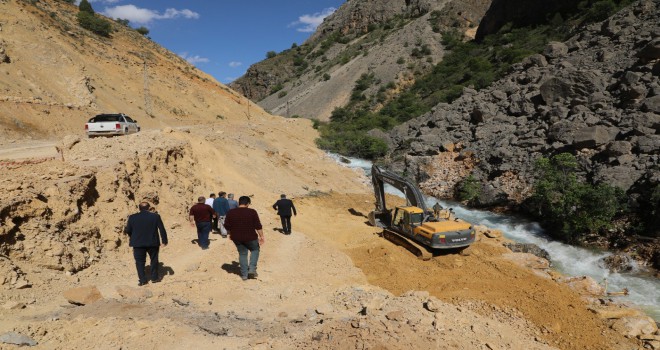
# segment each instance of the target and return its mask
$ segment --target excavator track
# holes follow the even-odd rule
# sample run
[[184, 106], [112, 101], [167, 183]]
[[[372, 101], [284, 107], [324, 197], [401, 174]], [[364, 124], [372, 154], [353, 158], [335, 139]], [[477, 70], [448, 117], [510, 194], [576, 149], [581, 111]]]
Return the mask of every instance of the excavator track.
[[414, 242], [402, 235], [394, 231], [388, 229], [384, 229], [381, 234], [382, 237], [395, 244], [404, 248], [415, 255], [420, 259], [425, 261], [431, 259], [433, 255], [424, 247]]

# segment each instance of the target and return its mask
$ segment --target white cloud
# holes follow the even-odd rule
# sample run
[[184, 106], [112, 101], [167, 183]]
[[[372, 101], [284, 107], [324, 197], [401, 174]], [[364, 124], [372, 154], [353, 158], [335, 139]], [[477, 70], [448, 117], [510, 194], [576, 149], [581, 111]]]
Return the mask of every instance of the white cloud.
[[290, 26], [298, 27], [296, 30], [300, 32], [314, 32], [318, 26], [322, 23], [324, 19], [335, 12], [337, 8], [331, 7], [323, 10], [319, 12], [312, 14], [305, 14], [299, 17], [298, 21], [291, 23]]
[[202, 57], [198, 55], [190, 55], [186, 52], [182, 52], [182, 53], [178, 55], [187, 61], [191, 64], [195, 65], [198, 63], [208, 63], [210, 60], [208, 58]]
[[236, 68], [242, 65], [242, 62], [234, 61], [233, 61], [228, 64], [230, 68]]
[[[170, 19], [181, 17], [188, 19], [197, 19], [200, 15], [193, 11], [186, 9], [178, 10], [173, 8], [169, 8], [162, 14], [157, 11], [149, 9], [136, 7], [135, 5], [130, 4], [128, 5], [123, 5], [107, 8], [104, 9], [103, 14], [111, 18], [118, 18], [127, 19], [132, 23], [141, 25], [145, 25], [155, 20]], [[113, 2], [117, 0], [109, 0]]]

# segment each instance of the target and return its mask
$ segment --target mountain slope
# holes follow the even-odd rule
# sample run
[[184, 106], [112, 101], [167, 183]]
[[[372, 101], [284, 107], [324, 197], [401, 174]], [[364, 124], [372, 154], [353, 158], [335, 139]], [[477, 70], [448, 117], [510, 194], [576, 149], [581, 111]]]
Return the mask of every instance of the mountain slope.
[[[146, 128], [216, 121], [225, 118], [245, 118], [247, 101], [177, 56], [157, 45], [134, 30], [118, 23], [112, 23], [115, 29], [110, 38], [100, 37], [80, 27], [76, 22], [77, 6], [56, 1], [29, 2], [16, 0], [7, 2], [0, 7], [0, 18], [3, 18], [0, 46], [7, 58], [0, 65], [0, 135], [5, 139], [18, 139], [26, 137], [40, 138], [83, 130], [84, 122], [96, 113], [123, 112], [135, 118]], [[237, 103], [244, 105], [236, 110]], [[259, 107], [252, 110], [258, 114]]]
[[303, 44], [292, 48], [250, 67], [245, 75], [230, 85], [233, 89], [258, 102], [260, 106], [277, 115], [294, 116], [324, 120], [328, 119], [333, 109], [347, 104], [357, 80], [364, 74], [373, 74], [376, 84], [364, 93], [367, 98], [377, 98], [372, 108], [377, 109], [401, 88], [410, 85], [418, 75], [428, 72], [442, 57], [444, 50], [440, 42], [442, 33], [450, 28], [474, 34], [478, 22], [490, 2], [486, 0], [458, 1], [438, 0], [421, 0], [411, 1], [390, 0], [386, 1], [348, 1], [322, 23], [314, 34]]

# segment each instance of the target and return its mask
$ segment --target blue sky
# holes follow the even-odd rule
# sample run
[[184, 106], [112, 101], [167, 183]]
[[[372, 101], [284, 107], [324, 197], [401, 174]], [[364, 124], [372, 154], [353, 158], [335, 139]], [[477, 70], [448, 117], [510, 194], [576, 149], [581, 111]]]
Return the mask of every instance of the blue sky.
[[162, 0], [91, 0], [94, 10], [112, 18], [128, 19], [132, 27], [146, 26], [150, 31], [148, 36], [161, 45], [184, 58], [202, 70], [212, 75], [220, 82], [228, 83], [244, 74], [250, 65], [264, 59], [268, 51], [278, 52], [290, 48], [293, 43], [301, 44], [311, 35], [323, 18], [335, 11], [345, 0]]

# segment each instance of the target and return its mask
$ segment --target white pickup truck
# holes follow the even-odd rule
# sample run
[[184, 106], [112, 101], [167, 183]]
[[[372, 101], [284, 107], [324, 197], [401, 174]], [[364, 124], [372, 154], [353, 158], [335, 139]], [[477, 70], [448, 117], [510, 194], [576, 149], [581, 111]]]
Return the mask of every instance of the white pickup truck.
[[89, 138], [97, 136], [105, 136], [126, 135], [140, 131], [140, 127], [135, 120], [132, 119], [128, 116], [122, 113], [117, 114], [100, 114], [90, 119], [85, 125], [85, 130]]

